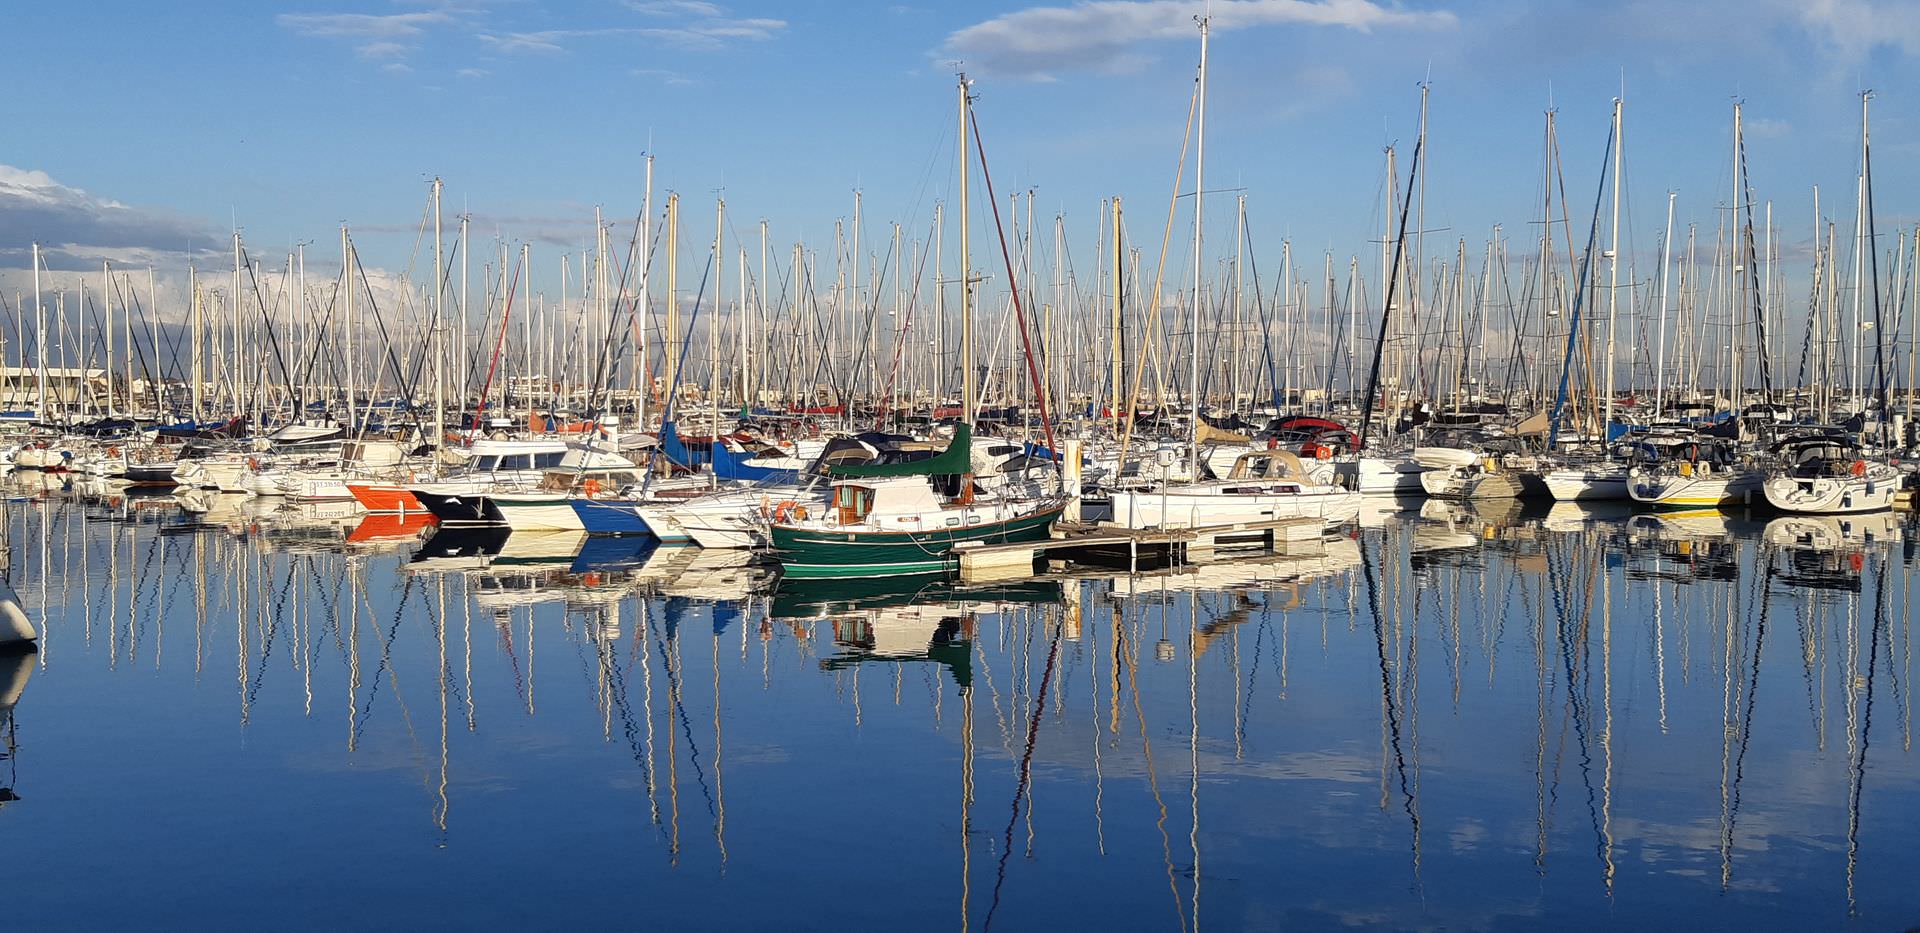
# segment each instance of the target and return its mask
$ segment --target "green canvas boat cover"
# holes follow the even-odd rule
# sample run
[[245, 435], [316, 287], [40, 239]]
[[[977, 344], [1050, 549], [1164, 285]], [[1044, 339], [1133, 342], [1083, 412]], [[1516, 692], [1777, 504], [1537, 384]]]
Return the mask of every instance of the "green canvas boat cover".
[[926, 475], [961, 475], [971, 473], [971, 432], [969, 424], [958, 425], [951, 443], [943, 452], [931, 458], [905, 463], [829, 465], [827, 470], [830, 476], [850, 478], [866, 478]]

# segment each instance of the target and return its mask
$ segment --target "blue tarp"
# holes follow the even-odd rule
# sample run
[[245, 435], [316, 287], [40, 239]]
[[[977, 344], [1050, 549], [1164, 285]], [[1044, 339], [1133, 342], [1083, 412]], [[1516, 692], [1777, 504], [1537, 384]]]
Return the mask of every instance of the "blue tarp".
[[714, 474], [723, 479], [742, 480], [757, 483], [798, 483], [798, 471], [751, 466], [746, 464], [747, 457], [737, 455], [727, 449], [724, 443], [716, 441], [711, 448], [711, 461]]
[[707, 458], [699, 455], [687, 448], [678, 435], [676, 424], [668, 421], [663, 426], [659, 436], [661, 453], [676, 465], [690, 469], [700, 464], [707, 462]]

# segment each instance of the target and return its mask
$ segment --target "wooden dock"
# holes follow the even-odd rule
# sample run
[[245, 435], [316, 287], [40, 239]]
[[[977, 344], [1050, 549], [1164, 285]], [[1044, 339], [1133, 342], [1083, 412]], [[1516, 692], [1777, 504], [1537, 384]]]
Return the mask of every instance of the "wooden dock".
[[1318, 539], [1325, 525], [1319, 518], [1292, 518], [1266, 521], [1183, 528], [1136, 529], [1110, 524], [1057, 523], [1049, 540], [1001, 544], [968, 543], [957, 546], [960, 581], [971, 584], [1024, 579], [1052, 571], [1089, 567], [1127, 572], [1149, 571], [1218, 560], [1224, 551], [1232, 555], [1284, 552], [1289, 544]]

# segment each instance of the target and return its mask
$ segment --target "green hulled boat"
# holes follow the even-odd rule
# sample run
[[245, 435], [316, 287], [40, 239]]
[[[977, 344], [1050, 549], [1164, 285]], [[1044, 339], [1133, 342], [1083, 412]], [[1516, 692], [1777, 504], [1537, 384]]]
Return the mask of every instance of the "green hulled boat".
[[[958, 561], [952, 550], [963, 541], [993, 544], [1046, 539], [1064, 507], [1056, 504], [995, 521], [987, 521], [983, 515], [977, 524], [921, 530], [888, 531], [870, 526], [834, 526], [827, 523], [772, 526], [772, 544], [786, 576], [798, 579], [836, 577], [849, 578], [941, 573], [954, 569]], [[947, 510], [963, 518], [974, 510], [970, 506]]]
[[971, 477], [971, 431], [962, 424], [944, 453], [917, 462], [829, 467], [834, 482], [832, 499], [822, 515], [807, 515], [804, 509], [772, 524], [769, 531], [774, 553], [789, 578], [855, 578], [943, 573], [958, 565], [954, 547], [963, 543], [995, 544], [1045, 539], [1064, 508], [1064, 502], [974, 498]]

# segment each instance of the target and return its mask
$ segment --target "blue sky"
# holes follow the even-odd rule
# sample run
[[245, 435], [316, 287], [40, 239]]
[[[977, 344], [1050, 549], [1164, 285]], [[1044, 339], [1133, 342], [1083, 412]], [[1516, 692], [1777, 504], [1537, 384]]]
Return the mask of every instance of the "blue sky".
[[[534, 240], [536, 250], [591, 243], [594, 205], [623, 220], [639, 211], [643, 152], [656, 154], [656, 189], [683, 192], [692, 242], [710, 236], [712, 194], [723, 186], [739, 230], [768, 217], [776, 244], [826, 247], [857, 186], [865, 193], [868, 250], [883, 250], [885, 225], [897, 219], [920, 231], [953, 181], [953, 58], [977, 76], [980, 118], [1000, 193], [1037, 189], [1040, 215], [1067, 212], [1078, 263], [1090, 267], [1100, 198], [1125, 195], [1136, 245], [1157, 245], [1197, 52], [1192, 0], [1111, 0], [1099, 3], [790, 3], [683, 0], [316, 0], [292, 3], [14, 5], [0, 78], [14, 88], [0, 199], [26, 185], [71, 201], [86, 223], [55, 211], [0, 209], [0, 267], [22, 268], [28, 238], [123, 256], [172, 250], [238, 223], [256, 250], [274, 256], [299, 239], [331, 244], [342, 221], [355, 227], [370, 261], [402, 267], [431, 175], [446, 178], [449, 213], [465, 203], [484, 234]], [[1859, 88], [1873, 86], [1881, 227], [1910, 216], [1920, 129], [1913, 118], [1920, 8], [1875, 0], [1709, 0], [1699, 3], [1215, 0], [1207, 187], [1246, 189], [1263, 270], [1275, 268], [1282, 235], [1316, 262], [1321, 250], [1366, 256], [1380, 223], [1381, 145], [1414, 138], [1418, 81], [1432, 79], [1428, 225], [1444, 243], [1464, 235], [1475, 252], [1494, 222], [1523, 237], [1537, 201], [1543, 109], [1559, 108], [1568, 192], [1577, 206], [1590, 199], [1612, 97], [1625, 87], [1627, 172], [1637, 247], [1652, 250], [1668, 188], [1680, 191], [1680, 217], [1710, 231], [1727, 186], [1730, 100], [1746, 100], [1752, 178], [1791, 240], [1805, 239], [1816, 182], [1843, 232], [1851, 225]], [[1210, 237], [1226, 248], [1232, 221], [1225, 196], [1213, 202]]]

